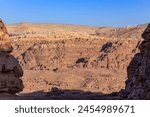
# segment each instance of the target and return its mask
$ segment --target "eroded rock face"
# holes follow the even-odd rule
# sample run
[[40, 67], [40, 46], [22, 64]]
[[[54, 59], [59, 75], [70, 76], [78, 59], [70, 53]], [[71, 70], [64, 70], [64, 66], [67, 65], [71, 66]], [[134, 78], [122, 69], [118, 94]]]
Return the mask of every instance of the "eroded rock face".
[[9, 54], [13, 49], [9, 40], [9, 37], [5, 26], [3, 22], [2, 21], [1, 19], [0, 21], [0, 93], [7, 93], [14, 94], [19, 92], [23, 90], [23, 84], [21, 79], [20, 78], [22, 75], [23, 77], [23, 71], [17, 60], [10, 54]]
[[126, 86], [125, 90], [127, 95], [127, 99], [150, 99], [150, 24], [149, 24], [146, 29], [142, 35], [142, 36], [144, 39], [144, 40], [140, 45], [139, 50], [140, 48], [140, 53], [137, 53], [132, 60], [129, 65], [127, 70], [128, 74], [128, 80], [126, 82]]
[[[44, 24], [19, 24], [9, 25], [8, 29], [10, 33], [10, 37], [14, 49], [12, 54], [17, 58], [21, 65], [24, 70], [24, 76], [23, 80], [25, 88], [24, 87], [24, 92], [31, 92], [37, 90], [44, 90], [46, 91], [52, 87], [59, 87], [65, 89], [79, 89], [87, 91], [107, 93], [117, 92], [125, 88], [125, 82], [127, 78], [126, 70], [128, 65], [133, 57], [139, 50], [139, 46], [142, 41], [141, 33], [144, 31], [147, 25], [142, 25], [123, 28], [116, 28], [102, 27], [97, 30], [98, 27], [90, 28], [90, 30], [86, 28], [73, 26], [63, 25], [55, 25], [54, 27], [50, 24], [42, 25]], [[61, 26], [63, 28], [60, 30]]]
[[9, 40], [9, 36], [6, 28], [4, 24], [0, 18], [0, 53], [4, 53], [2, 52], [6, 53], [5, 52], [9, 53], [12, 52], [13, 48], [11, 45], [11, 44]]

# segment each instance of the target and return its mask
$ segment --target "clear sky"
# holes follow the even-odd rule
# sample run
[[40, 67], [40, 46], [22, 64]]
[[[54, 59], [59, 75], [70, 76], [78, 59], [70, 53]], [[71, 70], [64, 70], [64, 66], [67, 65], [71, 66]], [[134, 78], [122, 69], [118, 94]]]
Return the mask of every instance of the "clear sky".
[[90, 25], [103, 26], [124, 26], [140, 24], [146, 23], [150, 22], [150, 0], [0, 0], [0, 18], [2, 18], [5, 22], [6, 23], [29, 22], [44, 22], [55, 23], [76, 24]]

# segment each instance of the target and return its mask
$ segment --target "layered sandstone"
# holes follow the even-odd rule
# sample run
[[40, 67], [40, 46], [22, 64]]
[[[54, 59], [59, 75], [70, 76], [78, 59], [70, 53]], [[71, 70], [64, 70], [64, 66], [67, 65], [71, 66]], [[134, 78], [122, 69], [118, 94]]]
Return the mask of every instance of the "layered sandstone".
[[[149, 64], [148, 60], [149, 52], [148, 53], [149, 45], [149, 28], [143, 33], [144, 30], [148, 24], [121, 28], [113, 27], [96, 27], [72, 25], [56, 24], [43, 24], [21, 23], [6, 26], [8, 27], [11, 42], [14, 49], [12, 53], [13, 56], [9, 54], [12, 50], [8, 37], [7, 31], [3, 23], [1, 24], [3, 31], [0, 33], [3, 40], [8, 40], [1, 43], [2, 46], [0, 60], [1, 61], [0, 68], [2, 76], [1, 88], [1, 92], [15, 93], [22, 91], [23, 87], [22, 82], [20, 78], [23, 73], [21, 67], [24, 69], [24, 79], [23, 77], [24, 90], [19, 94], [23, 97], [11, 97], [17, 99], [87, 99], [149, 99], [149, 82], [148, 75], [149, 77], [148, 68]], [[3, 75], [7, 76], [9, 74], [7, 82]], [[145, 39], [142, 43], [141, 33]], [[20, 64], [19, 65], [15, 58], [17, 58]], [[118, 93], [113, 93], [113, 92], [121, 91]]]
[[9, 34], [14, 50], [12, 54], [17, 58], [23, 68], [25, 72], [23, 80], [25, 87], [23, 92], [31, 92], [39, 90], [47, 91], [53, 87], [57, 87], [61, 89], [69, 89], [82, 90], [86, 91], [108, 93], [117, 92], [125, 88], [125, 82], [127, 78], [126, 70], [128, 65], [135, 54], [139, 52], [139, 46], [142, 40], [141, 35], [147, 25], [141, 25], [121, 28], [111, 27], [99, 27], [81, 26], [75, 25], [53, 24], [42, 24], [22, 23], [17, 24], [8, 25]]
[[13, 55], [12, 55], [8, 53], [12, 52], [13, 48], [11, 45], [9, 38], [9, 36], [5, 26], [3, 22], [2, 21], [1, 19], [0, 22], [0, 96], [3, 93], [15, 94], [21, 92], [23, 89], [23, 84], [21, 79], [20, 79], [23, 75], [23, 71], [17, 60], [15, 59]]

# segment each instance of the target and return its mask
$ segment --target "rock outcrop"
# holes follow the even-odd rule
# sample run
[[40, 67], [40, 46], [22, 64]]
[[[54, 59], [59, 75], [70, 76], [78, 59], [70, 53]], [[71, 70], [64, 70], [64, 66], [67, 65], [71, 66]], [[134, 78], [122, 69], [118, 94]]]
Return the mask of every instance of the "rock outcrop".
[[5, 53], [9, 52], [8, 53], [12, 52], [13, 48], [11, 45], [9, 38], [9, 36], [6, 28], [4, 24], [0, 18], [0, 53], [1, 53], [5, 52], [3, 53], [7, 52]]
[[126, 70], [128, 65], [135, 54], [139, 52], [139, 46], [142, 40], [141, 34], [145, 29], [147, 25], [141, 25], [121, 28], [101, 27], [89, 27], [73, 25], [44, 24], [28, 23], [17, 24], [7, 25], [9, 30], [10, 40], [12, 41], [12, 45], [14, 49], [12, 53], [18, 60], [20, 64], [24, 70], [24, 79], [23, 77], [24, 87], [25, 87], [23, 92], [32, 92], [38, 90], [42, 90], [46, 91], [52, 87], [58, 87], [64, 89], [78, 89], [86, 91], [107, 93], [117, 92], [125, 88], [125, 82], [127, 78]]
[[0, 94], [5, 93], [11, 94], [15, 94], [23, 90], [23, 83], [21, 79], [20, 79], [23, 75], [23, 71], [17, 60], [12, 56], [14, 55], [9, 54], [13, 49], [9, 40], [9, 36], [8, 34], [5, 26], [1, 19], [0, 20]]
[[[127, 67], [134, 54], [138, 52], [137, 49], [142, 39], [140, 35], [143, 31], [147, 25], [142, 25], [130, 27], [120, 28], [100, 27], [102, 28], [94, 27], [90, 27], [86, 33], [87, 27], [80, 28], [77, 26], [67, 25], [56, 25], [53, 28], [52, 24], [47, 25], [43, 24], [29, 24], [23, 23], [25, 24], [15, 24], [11, 26], [7, 26], [10, 31], [11, 38], [13, 45], [14, 49], [13, 54], [20, 61], [23, 68], [29, 70], [51, 70], [57, 68], [67, 68], [65, 67], [74, 68], [83, 68], [89, 69], [93, 68], [100, 69], [98, 68], [118, 69], [122, 69], [126, 70]], [[86, 63], [82, 62], [76, 64], [77, 59], [78, 60], [82, 58], [88, 58], [88, 61]], [[60, 30], [61, 26], [64, 27]]]
[[150, 24], [149, 24], [146, 29], [142, 35], [142, 36], [144, 39], [140, 45], [139, 47], [140, 51], [140, 52], [135, 55], [131, 61], [128, 67], [127, 72], [128, 76], [128, 80], [126, 81], [126, 85], [124, 95], [125, 93], [125, 98], [130, 99], [150, 99]]
[[[149, 61], [149, 41], [150, 43], [149, 34], [150, 26], [145, 30], [147, 24], [122, 28], [108, 27], [88, 27], [71, 25], [53, 24], [39, 24], [25, 23], [8, 25], [8, 27], [11, 43], [14, 49], [12, 53], [19, 61], [20, 65], [13, 56], [9, 54], [12, 48], [10, 44], [6, 41], [8, 38], [8, 33], [2, 22], [1, 24], [2, 28], [1, 33], [1, 39], [5, 40], [2, 45], [0, 58], [1, 64], [1, 74], [9, 75], [9, 80], [6, 81], [6, 77], [1, 76], [2, 82], [0, 82], [2, 84], [0, 89], [4, 92], [15, 93], [21, 91], [23, 87], [20, 77], [22, 73], [21, 65], [24, 70], [24, 76], [23, 80], [24, 84], [24, 91], [17, 95], [23, 95], [21, 94], [36, 96], [47, 94], [45, 97], [39, 97], [42, 99], [149, 99]], [[142, 43], [142, 36], [145, 39]], [[7, 63], [17, 63], [12, 65]], [[17, 96], [17, 98], [22, 98], [22, 96]], [[126, 86], [124, 85], [126, 80]]]

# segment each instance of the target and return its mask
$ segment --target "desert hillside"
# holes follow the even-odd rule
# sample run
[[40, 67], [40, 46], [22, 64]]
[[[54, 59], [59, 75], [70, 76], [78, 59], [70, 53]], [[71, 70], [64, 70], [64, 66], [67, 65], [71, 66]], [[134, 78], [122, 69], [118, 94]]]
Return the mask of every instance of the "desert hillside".
[[125, 82], [127, 78], [127, 67], [134, 56], [139, 50], [139, 46], [142, 40], [141, 35], [146, 28], [147, 24], [135, 26], [125, 27], [98, 27], [75, 25], [58, 24], [30, 23], [19, 23], [15, 24], [7, 25], [7, 27], [14, 50], [12, 54], [17, 58], [22, 67], [24, 71], [23, 81], [24, 85], [24, 89], [22, 93], [32, 92], [37, 91], [42, 91], [47, 92], [53, 87], [57, 87], [63, 89], [84, 90], [82, 91], [100, 92], [106, 94], [119, 91], [125, 88]]

